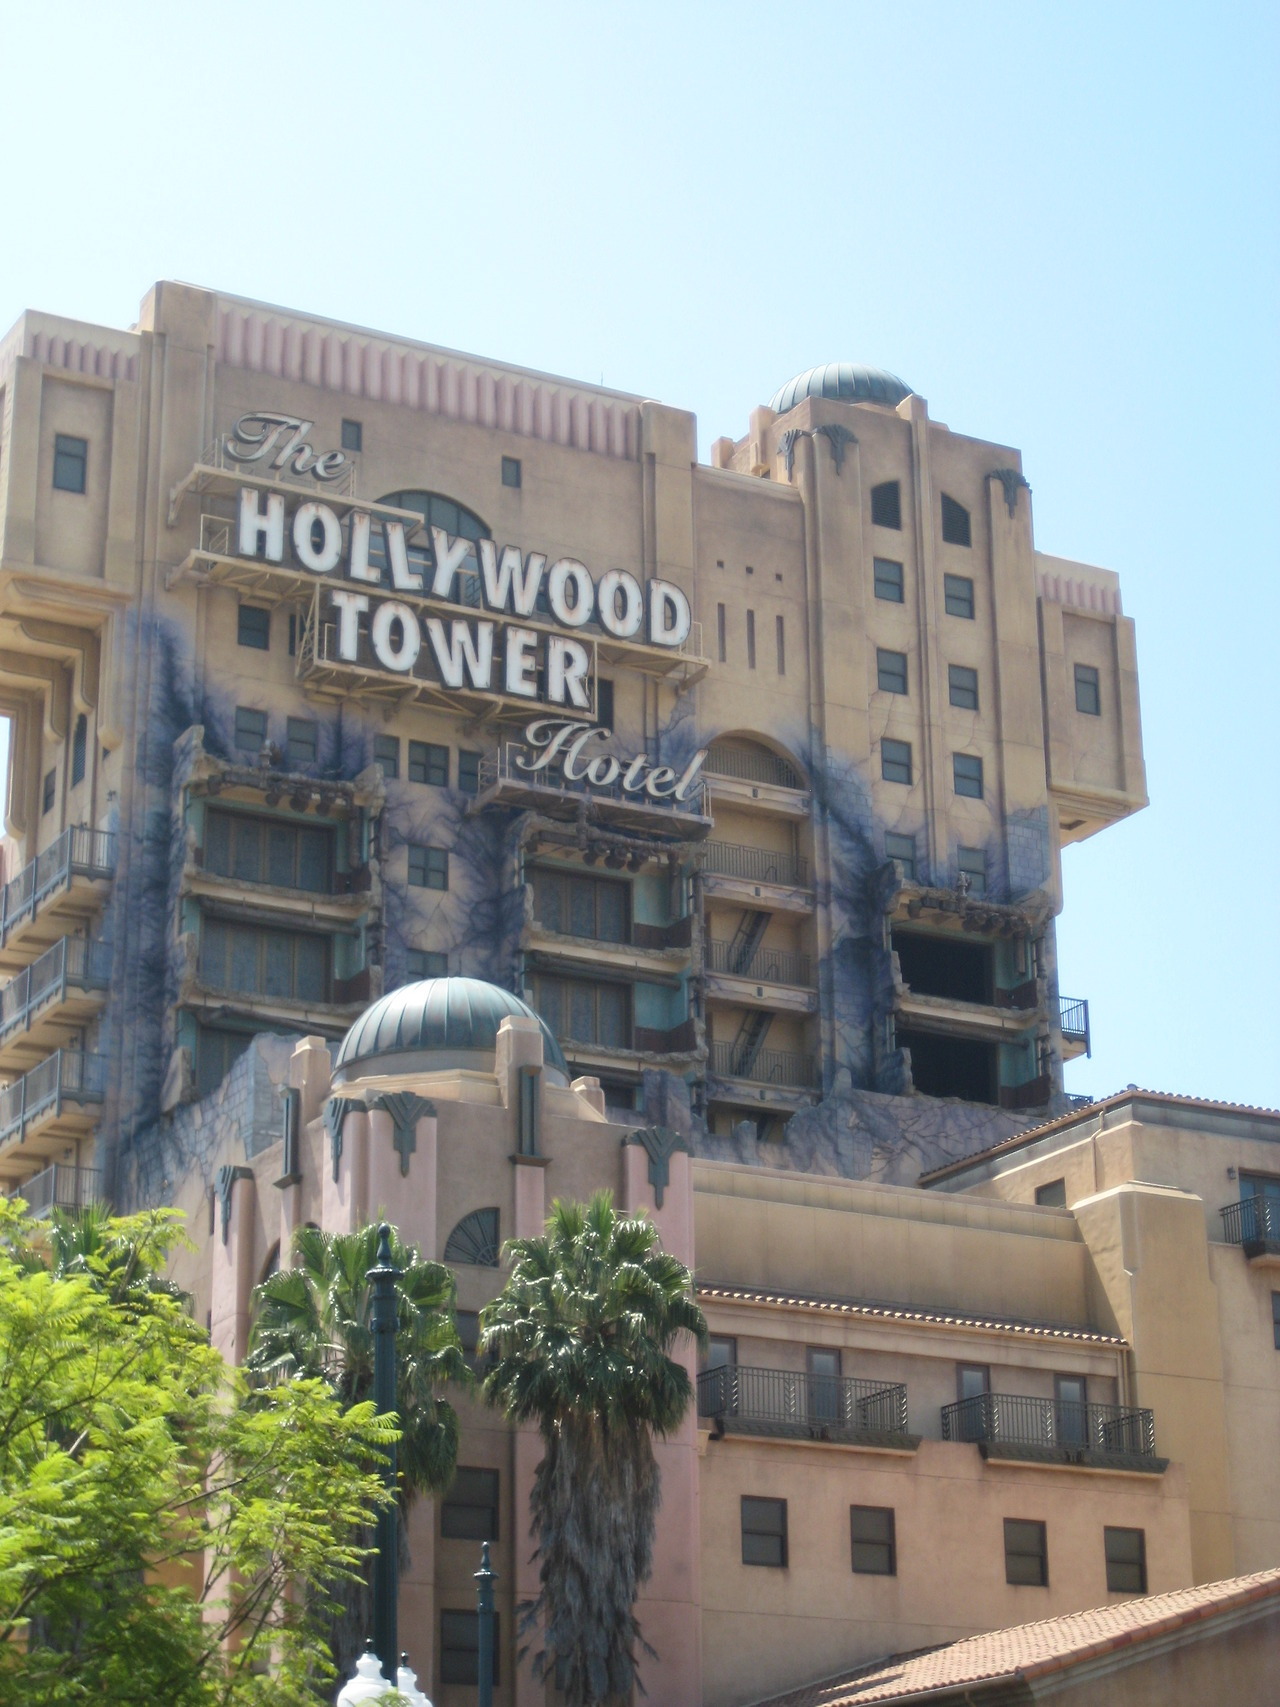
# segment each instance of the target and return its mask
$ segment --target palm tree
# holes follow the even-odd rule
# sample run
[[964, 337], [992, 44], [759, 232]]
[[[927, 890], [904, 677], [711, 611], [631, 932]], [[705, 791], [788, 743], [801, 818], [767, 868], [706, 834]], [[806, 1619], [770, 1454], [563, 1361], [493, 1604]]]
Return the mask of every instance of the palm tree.
[[636, 1643], [646, 1646], [633, 1607], [639, 1588], [650, 1576], [660, 1481], [652, 1440], [678, 1428], [693, 1394], [687, 1371], [668, 1354], [681, 1334], [706, 1338], [705, 1317], [693, 1301], [690, 1270], [658, 1247], [658, 1230], [643, 1216], [620, 1217], [607, 1191], [585, 1204], [555, 1202], [543, 1237], [510, 1241], [503, 1251], [512, 1268], [503, 1292], [482, 1313], [480, 1351], [493, 1360], [484, 1380], [484, 1395], [515, 1424], [537, 1422], [545, 1447], [532, 1492], [532, 1533], [538, 1541], [541, 1593], [524, 1611], [521, 1633], [541, 1626], [544, 1646], [534, 1657], [535, 1677], [553, 1676], [569, 1707], [630, 1699], [637, 1672]]
[[[294, 1267], [277, 1271], [254, 1290], [255, 1314], [247, 1363], [252, 1374], [272, 1383], [298, 1377], [323, 1379], [347, 1407], [373, 1398], [374, 1342], [371, 1324], [372, 1291], [367, 1275], [376, 1262], [378, 1226], [370, 1225], [352, 1233], [328, 1233], [312, 1227], [298, 1228], [293, 1240]], [[397, 1449], [402, 1560], [406, 1555], [405, 1518], [419, 1494], [443, 1491], [454, 1478], [459, 1422], [451, 1404], [438, 1393], [447, 1382], [467, 1383], [471, 1379], [457, 1334], [454, 1310], [455, 1280], [449, 1268], [424, 1260], [392, 1231], [392, 1258], [397, 1270], [397, 1411], [401, 1434]], [[330, 1639], [340, 1676], [350, 1673], [372, 1627], [372, 1594], [368, 1584], [353, 1593], [349, 1584], [337, 1591], [343, 1609], [331, 1621]]]
[[81, 1274], [110, 1295], [113, 1303], [144, 1306], [148, 1296], [162, 1295], [181, 1300], [190, 1298], [165, 1272], [176, 1249], [190, 1243], [182, 1230], [180, 1213], [165, 1209], [148, 1210], [126, 1217], [115, 1217], [104, 1203], [92, 1202], [74, 1210], [52, 1209], [44, 1249], [34, 1248], [26, 1254], [27, 1263], [43, 1263], [59, 1278]]

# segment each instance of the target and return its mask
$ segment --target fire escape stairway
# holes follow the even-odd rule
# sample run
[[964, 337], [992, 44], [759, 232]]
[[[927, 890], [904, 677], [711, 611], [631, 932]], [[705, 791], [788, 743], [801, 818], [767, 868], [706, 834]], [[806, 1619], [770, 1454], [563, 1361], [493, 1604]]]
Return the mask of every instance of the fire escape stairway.
[[773, 1015], [763, 1010], [752, 1010], [744, 1017], [732, 1048], [731, 1071], [733, 1077], [750, 1078], [754, 1067], [772, 1023]]
[[749, 976], [749, 969], [769, 924], [772, 914], [762, 911], [745, 911], [730, 945], [728, 952], [728, 969], [733, 975]]

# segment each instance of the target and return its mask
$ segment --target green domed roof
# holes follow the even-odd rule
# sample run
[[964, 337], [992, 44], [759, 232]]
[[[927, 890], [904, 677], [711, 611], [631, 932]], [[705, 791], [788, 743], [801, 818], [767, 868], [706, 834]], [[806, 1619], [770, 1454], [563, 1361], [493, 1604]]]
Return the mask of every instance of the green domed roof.
[[543, 1033], [547, 1066], [568, 1078], [568, 1069], [560, 1046], [545, 1023], [528, 1004], [508, 991], [487, 982], [465, 977], [443, 977], [407, 984], [380, 998], [351, 1026], [340, 1045], [334, 1063], [334, 1080], [366, 1077], [370, 1074], [432, 1070], [453, 1066], [484, 1066], [495, 1050], [498, 1028], [508, 1015], [535, 1018]]
[[888, 371], [852, 363], [832, 363], [812, 368], [792, 379], [775, 394], [769, 406], [778, 414], [785, 414], [805, 397], [812, 396], [853, 403], [871, 402], [895, 407], [912, 393], [912, 388]]

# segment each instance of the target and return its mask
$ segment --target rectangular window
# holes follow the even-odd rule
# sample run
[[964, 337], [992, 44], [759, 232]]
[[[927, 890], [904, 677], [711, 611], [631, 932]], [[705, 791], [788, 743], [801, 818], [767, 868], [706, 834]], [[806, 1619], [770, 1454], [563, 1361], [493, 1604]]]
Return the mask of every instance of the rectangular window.
[[755, 615], [754, 610], [748, 609], [746, 613], [747, 659], [749, 669], [754, 670], [756, 666]]
[[287, 654], [291, 657], [296, 655], [298, 627], [298, 617], [292, 614], [288, 617], [287, 638]]
[[[476, 1685], [479, 1680], [479, 1614], [474, 1610], [442, 1610], [440, 1617], [440, 1679], [442, 1684]], [[492, 1672], [495, 1686], [500, 1684], [499, 1669], [500, 1642], [499, 1635], [499, 1614], [495, 1612], [493, 1622]]]
[[957, 1397], [960, 1402], [987, 1394], [990, 1389], [990, 1378], [988, 1366], [961, 1364], [957, 1366]]
[[964, 547], [971, 547], [971, 530], [970, 513], [965, 507], [944, 493], [941, 498], [942, 537], [944, 542]]
[[630, 940], [630, 885], [621, 881], [538, 869], [534, 874], [535, 919], [546, 929], [561, 934], [603, 941], [623, 943]]
[[861, 1574], [896, 1575], [895, 1509], [853, 1505], [850, 1509], [852, 1566], [853, 1572]]
[[48, 813], [54, 806], [56, 795], [56, 767], [44, 774], [42, 789], [42, 815]]
[[331, 886], [333, 839], [332, 831], [218, 810], [208, 810], [205, 825], [203, 863], [205, 871], [249, 883], [302, 890], [311, 893], [329, 893]]
[[196, 1052], [196, 1083], [197, 1095], [202, 1098], [216, 1090], [232, 1067], [253, 1040], [253, 1033], [237, 1032], [201, 1026], [197, 1031]]
[[268, 651], [270, 640], [270, 612], [266, 609], [242, 604], [238, 608], [237, 641], [239, 646]]
[[520, 459], [504, 455], [501, 459], [501, 480], [504, 487], [519, 489], [522, 485], [522, 464]]
[[957, 665], [949, 665], [948, 672], [950, 705], [960, 708], [975, 711], [979, 710], [978, 683], [977, 670]]
[[597, 678], [596, 689], [597, 694], [596, 717], [598, 724], [610, 729], [614, 727], [614, 684], [612, 680]]
[[440, 848], [411, 844], [408, 849], [408, 882], [410, 886], [442, 891], [448, 891], [448, 851]]
[[329, 1002], [329, 940], [315, 935], [266, 929], [209, 918], [205, 919], [200, 956], [200, 979], [210, 988], [243, 994], [298, 1001]]
[[632, 1046], [630, 988], [624, 984], [539, 976], [535, 981], [535, 1006], [558, 1039], [625, 1049]]
[[478, 751], [460, 749], [458, 755], [458, 773], [457, 784], [459, 791], [475, 796], [479, 790], [479, 771], [481, 755]]
[[780, 613], [776, 618], [775, 628], [776, 638], [777, 673], [781, 676], [786, 675], [785, 626], [785, 619]]
[[374, 737], [373, 761], [382, 768], [385, 778], [389, 780], [397, 780], [400, 773], [400, 739], [394, 736], [383, 735]]
[[84, 714], [79, 714], [74, 729], [72, 747], [71, 776], [70, 782], [73, 788], [83, 781], [86, 772], [87, 752], [87, 719]]
[[972, 620], [974, 616], [974, 584], [971, 578], [948, 574], [944, 578], [944, 602], [946, 614]]
[[84, 495], [87, 485], [87, 441], [79, 437], [57, 434], [55, 438], [55, 446], [52, 484], [55, 489]]
[[1273, 1341], [1276, 1349], [1280, 1351], [1280, 1292], [1272, 1292]]
[[904, 571], [902, 563], [875, 557], [874, 562], [874, 594], [877, 599], [902, 604], [904, 600]]
[[445, 952], [409, 949], [406, 956], [406, 967], [409, 978], [414, 981], [444, 977], [448, 975], [448, 956]]
[[497, 1541], [499, 1537], [499, 1472], [492, 1469], [459, 1467], [456, 1471], [453, 1482], [441, 1504], [441, 1535], [445, 1538], [480, 1541]]
[[442, 787], [448, 787], [450, 763], [450, 751], [447, 746], [410, 740], [408, 744], [408, 778], [410, 782]]
[[787, 1502], [783, 1499], [741, 1496], [741, 1534], [742, 1562], [747, 1565], [787, 1567]]
[[237, 705], [235, 712], [234, 735], [234, 746], [241, 751], [259, 752], [267, 738], [267, 712]]
[[1075, 699], [1077, 711], [1087, 714], [1101, 716], [1099, 670], [1094, 667], [1077, 663], [1074, 667]]
[[287, 722], [287, 754], [290, 762], [315, 765], [318, 753], [318, 724], [310, 720], [288, 717]]
[[722, 663], [726, 662], [727, 656], [726, 613], [726, 606], [722, 603], [717, 603], [717, 633], [718, 661]]
[[1035, 1201], [1037, 1205], [1063, 1208], [1067, 1205], [1065, 1179], [1060, 1178], [1038, 1186], [1035, 1191]]
[[897, 861], [900, 866], [905, 880], [914, 882], [916, 878], [916, 838], [894, 833], [885, 833], [885, 858]]
[[882, 776], [884, 780], [910, 785], [912, 781], [912, 756], [910, 743], [884, 738], [881, 742]]
[[880, 691], [904, 695], [908, 693], [907, 670], [907, 656], [901, 653], [877, 648], [877, 669], [878, 687]]
[[344, 451], [362, 452], [362, 423], [356, 420], [348, 419], [343, 419], [341, 423], [340, 445]]
[[1147, 1594], [1147, 1578], [1145, 1556], [1145, 1533], [1143, 1529], [1104, 1527], [1104, 1545], [1108, 1593]]
[[954, 790], [957, 795], [980, 799], [983, 798], [983, 760], [979, 757], [963, 754], [954, 754], [953, 759]]
[[1046, 1524], [1040, 1521], [1004, 1519], [1004, 1532], [1006, 1580], [1009, 1584], [1020, 1586], [1048, 1586]]
[[709, 1335], [705, 1357], [705, 1368], [709, 1370], [719, 1368], [734, 1368], [737, 1363], [737, 1337], [721, 1335]]
[[871, 513], [873, 525], [885, 527], [897, 530], [901, 530], [901, 512], [900, 487], [898, 481], [888, 481], [872, 487], [871, 494]]
[[985, 850], [979, 848], [959, 847], [958, 852], [958, 869], [968, 880], [968, 893], [976, 898], [985, 896], [987, 888]]

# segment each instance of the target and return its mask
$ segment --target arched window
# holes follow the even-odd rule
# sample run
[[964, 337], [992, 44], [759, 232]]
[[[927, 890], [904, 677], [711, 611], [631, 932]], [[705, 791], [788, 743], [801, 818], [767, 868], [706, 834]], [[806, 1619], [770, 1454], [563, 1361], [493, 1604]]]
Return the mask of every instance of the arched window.
[[280, 1269], [280, 1243], [278, 1239], [271, 1248], [260, 1272], [258, 1284], [263, 1284]]
[[746, 737], [727, 737], [710, 744], [704, 766], [707, 773], [795, 789], [804, 788], [804, 782], [794, 766], [767, 747]]
[[941, 498], [942, 535], [944, 542], [964, 547], [971, 547], [971, 532], [970, 513], [964, 506], [944, 493]]
[[[456, 538], [465, 538], [473, 542], [490, 535], [489, 527], [478, 515], [444, 495], [415, 489], [408, 489], [384, 495], [378, 502], [400, 509], [416, 511], [423, 516], [427, 529], [437, 526]], [[455, 597], [458, 602], [479, 607], [478, 563], [473, 545], [461, 567], [455, 585]], [[389, 579], [385, 540], [382, 526], [375, 521], [371, 529], [369, 564], [381, 571], [385, 579]], [[434, 571], [434, 554], [428, 541], [410, 545], [408, 552], [411, 569], [420, 574]]]
[[450, 1234], [445, 1246], [444, 1260], [448, 1262], [490, 1267], [497, 1267], [499, 1263], [499, 1210], [494, 1206], [473, 1211], [460, 1220]]
[[71, 786], [73, 787], [84, 780], [86, 769], [87, 747], [87, 717], [81, 713], [77, 718], [74, 728], [72, 747]]

